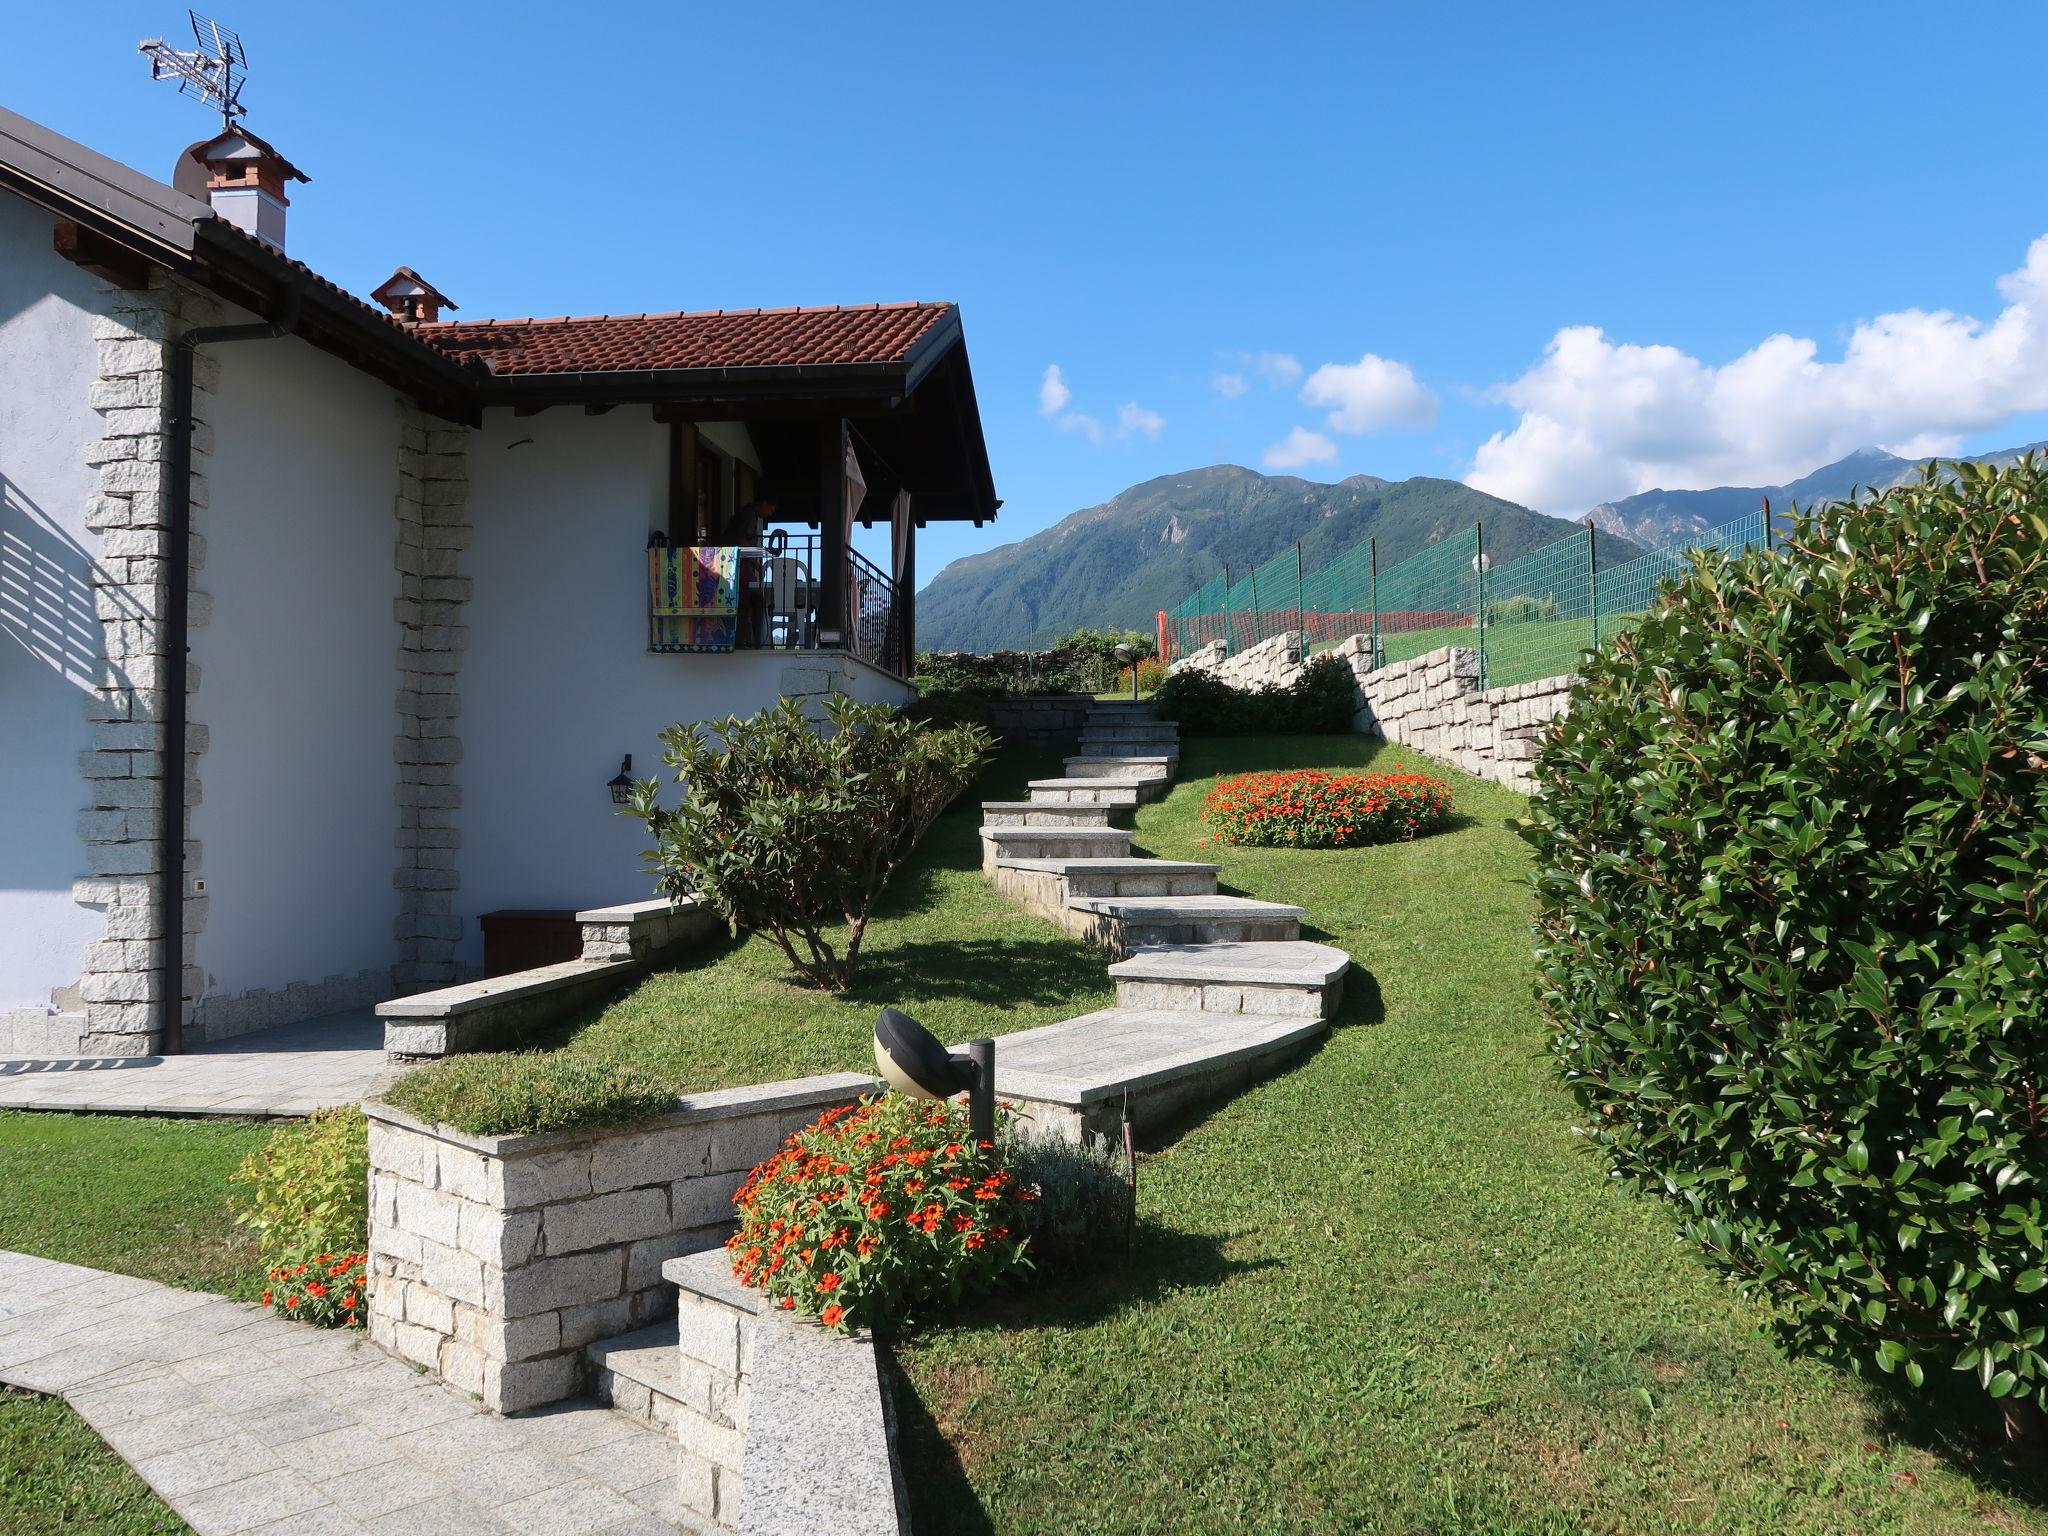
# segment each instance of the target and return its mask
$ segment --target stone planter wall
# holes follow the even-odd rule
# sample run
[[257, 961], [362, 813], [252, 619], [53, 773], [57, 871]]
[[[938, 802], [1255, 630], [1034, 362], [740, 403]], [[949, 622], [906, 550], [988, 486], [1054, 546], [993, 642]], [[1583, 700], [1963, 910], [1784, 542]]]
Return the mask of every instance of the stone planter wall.
[[731, 1224], [731, 1198], [747, 1171], [773, 1153], [791, 1131], [879, 1086], [870, 1077], [837, 1074], [690, 1096], [671, 1115], [631, 1130], [475, 1138], [375, 1102], [367, 1104], [371, 1174], [369, 1325], [371, 1340], [402, 1358], [427, 1367], [497, 1412], [511, 1412], [572, 1396], [582, 1385], [584, 1346], [669, 1315], [676, 1303], [660, 1272], [664, 1261], [721, 1243]]
[[876, 1345], [866, 1332], [843, 1337], [760, 1305], [761, 1294], [738, 1285], [723, 1252], [672, 1260], [663, 1272], [678, 1289], [678, 1486], [683, 1503], [704, 1519], [745, 1536], [792, 1536], [799, 1532], [829, 1532], [836, 1536], [898, 1536], [909, 1529], [891, 1414]]
[[989, 700], [991, 730], [1007, 745], [1066, 746], [1077, 742], [1092, 699], [1083, 694], [1052, 694], [999, 697]]

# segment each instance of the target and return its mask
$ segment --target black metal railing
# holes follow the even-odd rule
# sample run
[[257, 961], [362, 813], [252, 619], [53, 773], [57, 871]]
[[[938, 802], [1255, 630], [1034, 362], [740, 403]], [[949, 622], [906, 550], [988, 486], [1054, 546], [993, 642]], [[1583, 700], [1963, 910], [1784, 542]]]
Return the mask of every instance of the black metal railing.
[[[777, 649], [795, 651], [845, 650], [894, 675], [905, 676], [906, 646], [894, 582], [877, 566], [849, 548], [836, 577], [825, 569], [823, 541], [818, 535], [790, 535], [774, 529], [763, 544], [739, 547], [736, 577], [736, 606], [730, 621], [695, 628], [658, 614], [659, 598], [650, 590], [650, 650]], [[822, 621], [833, 580], [843, 583], [843, 627], [837, 635], [826, 631]]]

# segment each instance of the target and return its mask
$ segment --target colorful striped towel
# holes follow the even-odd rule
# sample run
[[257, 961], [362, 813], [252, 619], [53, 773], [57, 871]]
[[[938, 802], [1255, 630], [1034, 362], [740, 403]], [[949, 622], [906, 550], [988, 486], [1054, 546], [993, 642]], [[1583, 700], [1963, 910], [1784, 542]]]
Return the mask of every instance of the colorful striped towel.
[[650, 592], [650, 649], [657, 651], [729, 651], [735, 647], [738, 626], [739, 554], [738, 546], [679, 546], [648, 551]]

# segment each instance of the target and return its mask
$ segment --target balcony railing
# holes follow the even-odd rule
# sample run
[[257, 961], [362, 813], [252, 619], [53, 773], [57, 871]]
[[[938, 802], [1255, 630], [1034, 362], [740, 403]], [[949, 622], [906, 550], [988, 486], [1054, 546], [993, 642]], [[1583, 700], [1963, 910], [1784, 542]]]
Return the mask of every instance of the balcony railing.
[[[836, 579], [845, 583], [845, 632], [835, 637], [822, 635], [820, 618], [832, 576], [825, 570], [823, 540], [817, 536], [786, 536], [777, 530], [764, 545], [738, 547], [733, 562], [728, 607], [720, 603], [697, 609], [691, 597], [664, 586], [659, 556], [671, 556], [688, 571], [682, 550], [650, 550], [650, 651], [780, 650], [849, 652], [892, 675], [905, 676], [906, 646], [894, 584], [876, 565], [848, 549]], [[684, 616], [673, 612], [680, 605], [692, 609]]]

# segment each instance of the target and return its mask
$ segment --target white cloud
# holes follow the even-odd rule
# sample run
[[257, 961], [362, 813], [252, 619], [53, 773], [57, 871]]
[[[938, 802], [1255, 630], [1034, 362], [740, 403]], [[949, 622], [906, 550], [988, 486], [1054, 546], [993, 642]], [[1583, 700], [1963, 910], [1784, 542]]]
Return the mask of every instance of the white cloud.
[[1338, 446], [1326, 436], [1301, 426], [1295, 426], [1283, 440], [1269, 447], [1263, 457], [1266, 467], [1278, 469], [1293, 469], [1315, 464], [1332, 464], [1338, 457]]
[[1671, 346], [1616, 343], [1595, 326], [1568, 327], [1555, 333], [1538, 364], [1493, 394], [1522, 413], [1518, 424], [1481, 445], [1466, 479], [1480, 489], [1548, 511], [1571, 512], [1642, 490], [1782, 482], [1872, 443], [1906, 456], [1954, 452], [1964, 438], [2018, 413], [2048, 409], [2048, 235], [2033, 242], [2023, 267], [1998, 281], [2005, 307], [1989, 323], [1949, 311], [1898, 310], [1855, 325], [1838, 360], [1822, 361], [1815, 341], [1778, 333], [1718, 367]]
[[1219, 372], [1212, 377], [1212, 387], [1216, 393], [1226, 399], [1235, 399], [1245, 394], [1249, 388], [1249, 383], [1241, 372]]
[[1254, 371], [1269, 384], [1277, 388], [1289, 388], [1302, 377], [1303, 367], [1296, 358], [1284, 353], [1265, 351], [1250, 360]]
[[1134, 402], [1127, 402], [1119, 408], [1117, 435], [1123, 437], [1141, 435], [1150, 440], [1157, 440], [1167, 423], [1163, 416]]
[[1039, 412], [1047, 418], [1057, 417], [1071, 401], [1071, 391], [1064, 381], [1062, 370], [1059, 364], [1050, 364], [1045, 370], [1039, 390]]
[[1368, 433], [1392, 426], [1426, 429], [1436, 424], [1438, 398], [1417, 379], [1408, 365], [1367, 352], [1356, 364], [1324, 364], [1309, 376], [1300, 393], [1304, 403], [1330, 408], [1326, 423], [1333, 431], [1350, 434]]

